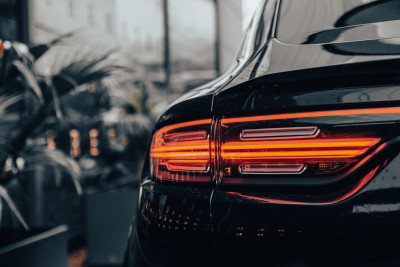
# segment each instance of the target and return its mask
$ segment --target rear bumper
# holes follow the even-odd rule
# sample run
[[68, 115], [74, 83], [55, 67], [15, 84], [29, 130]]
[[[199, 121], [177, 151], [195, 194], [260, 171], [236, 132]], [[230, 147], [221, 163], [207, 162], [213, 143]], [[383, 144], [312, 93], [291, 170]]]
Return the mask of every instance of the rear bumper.
[[[376, 174], [374, 178], [357, 193], [347, 200], [332, 204], [285, 204], [262, 201], [262, 197], [254, 199], [247, 197], [248, 191], [237, 191], [236, 195], [220, 188], [195, 188], [146, 182], [142, 187], [139, 215], [136, 224], [137, 242], [142, 255], [147, 259], [149, 264], [170, 266], [187, 265], [212, 266], [218, 263], [222, 265], [246, 265], [264, 262], [268, 266], [291, 264], [308, 266], [367, 265], [375, 266], [400, 264], [400, 257], [397, 250], [400, 238], [400, 157], [398, 156]], [[260, 196], [268, 194], [258, 192]]]
[[293, 263], [297, 265], [314, 266], [326, 266], [375, 264], [380, 267], [384, 264], [400, 264], [400, 256], [396, 250], [400, 241], [400, 162], [400, 157], [398, 156], [376, 174], [374, 178], [357, 193], [349, 199], [331, 204], [300, 204], [272, 203], [268, 201], [269, 195], [264, 192], [257, 194], [258, 198], [251, 198], [251, 194], [247, 191], [231, 193], [221, 190], [215, 190], [211, 203], [211, 210], [213, 221], [213, 237], [220, 261], [232, 265], [254, 262], [266, 262], [271, 265], [279, 265]]
[[212, 188], [193, 188], [180, 186], [160, 184], [151, 181], [143, 184], [141, 188], [139, 214], [138, 214], [133, 232], [132, 238], [135, 238], [133, 247], [136, 246], [147, 265], [143, 266], [214, 266], [215, 256], [212, 235], [210, 209], [210, 200], [212, 192]]

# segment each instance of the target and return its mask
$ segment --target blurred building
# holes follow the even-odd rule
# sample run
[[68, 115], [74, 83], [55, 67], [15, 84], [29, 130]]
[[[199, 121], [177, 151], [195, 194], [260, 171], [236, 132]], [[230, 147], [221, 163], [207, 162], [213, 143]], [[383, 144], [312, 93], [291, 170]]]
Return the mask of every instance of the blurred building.
[[30, 39], [32, 43], [39, 43], [46, 42], [63, 34], [81, 29], [87, 29], [94, 32], [100, 41], [117, 44], [123, 44], [134, 61], [153, 66], [163, 66], [170, 81], [177, 84], [185, 84], [187, 80], [199, 79], [199, 83], [213, 78], [227, 69], [233, 59], [241, 38], [243, 26], [243, 18], [247, 19], [259, 0], [116, 0], [30, 0]]
[[115, 20], [117, 37], [118, 41], [128, 45], [130, 50], [132, 51], [132, 57], [141, 62], [148, 64], [159, 64], [163, 62], [164, 45], [163, 44], [164, 33], [163, 26], [163, 8], [162, 1], [158, 0], [116, 0], [116, 7], [117, 15]]
[[241, 40], [243, 24], [242, 15], [242, 1], [222, 0], [218, 0], [217, 3], [218, 7], [219, 39], [219, 55], [220, 59], [219, 66], [220, 72], [224, 72], [229, 66], [232, 62]]
[[117, 36], [116, 31], [116, 6], [117, 0], [30, 0], [30, 39], [32, 43], [39, 43], [46, 42], [66, 33], [86, 28], [94, 31], [106, 40], [111, 42], [115, 41]]

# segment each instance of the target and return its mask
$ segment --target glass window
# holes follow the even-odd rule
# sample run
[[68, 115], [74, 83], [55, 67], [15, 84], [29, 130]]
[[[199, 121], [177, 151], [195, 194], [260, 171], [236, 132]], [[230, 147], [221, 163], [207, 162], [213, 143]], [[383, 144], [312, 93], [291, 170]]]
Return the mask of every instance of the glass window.
[[396, 0], [307, 0], [282, 0], [280, 11], [280, 19], [278, 31], [278, 40], [280, 37], [319, 31], [348, 26], [370, 23], [380, 22], [394, 20], [400, 20], [400, 1]]

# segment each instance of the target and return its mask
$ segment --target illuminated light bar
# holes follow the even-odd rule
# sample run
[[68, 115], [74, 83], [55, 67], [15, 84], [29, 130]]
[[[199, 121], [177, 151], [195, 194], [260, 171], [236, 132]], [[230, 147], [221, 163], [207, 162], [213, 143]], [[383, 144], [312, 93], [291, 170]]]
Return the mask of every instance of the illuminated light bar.
[[209, 141], [207, 140], [200, 140], [196, 141], [188, 141], [176, 143], [167, 143], [163, 142], [162, 146], [156, 147], [152, 149], [151, 153], [156, 154], [156, 152], [159, 153], [170, 153], [178, 151], [179, 152], [189, 151], [198, 150], [207, 150], [208, 152], [209, 146]]
[[160, 181], [179, 182], [211, 182], [210, 169], [210, 142], [208, 132], [211, 126], [212, 119], [210, 119], [181, 123], [164, 127], [159, 130], [154, 134], [151, 146], [150, 153], [151, 172], [153, 177]]
[[381, 108], [375, 108], [359, 109], [337, 110], [321, 111], [305, 112], [282, 114], [268, 115], [247, 117], [229, 118], [225, 118], [221, 120], [221, 125], [226, 126], [227, 124], [236, 123], [250, 122], [263, 121], [277, 120], [292, 119], [302, 118], [319, 117], [340, 116], [357, 115], [380, 114], [393, 114], [400, 113], [400, 107], [385, 107]]
[[239, 168], [240, 173], [245, 174], [300, 174], [304, 172], [306, 168], [304, 164], [242, 164]]
[[168, 134], [163, 137], [163, 138], [166, 143], [171, 142], [193, 141], [196, 140], [203, 140], [207, 138], [207, 132], [205, 131], [197, 131], [193, 132], [177, 133], [172, 134]]
[[208, 172], [209, 168], [209, 164], [208, 160], [170, 160], [166, 163], [168, 170], [173, 171], [182, 171], [180, 172], [188, 171], [193, 172], [193, 171], [197, 172], [201, 172], [205, 173]]
[[222, 150], [230, 150], [228, 149], [237, 150], [260, 149], [285, 148], [316, 148], [339, 147], [370, 147], [376, 144], [380, 141], [380, 138], [353, 138], [341, 139], [338, 138], [334, 139], [323, 139], [301, 140], [287, 140], [277, 141], [279, 140], [270, 141], [232, 142], [228, 142], [222, 145]]
[[196, 157], [209, 157], [209, 140], [202, 140], [196, 142], [196, 141], [180, 143], [173, 143], [173, 145], [166, 145], [162, 147], [156, 147], [151, 150], [150, 156], [154, 158], [169, 158], [184, 157], [196, 155]]
[[190, 151], [186, 152], [180, 152], [162, 153], [151, 153], [150, 156], [154, 158], [172, 159], [177, 158], [181, 158], [190, 157], [192, 156], [196, 158], [200, 158], [209, 157], [209, 152], [195, 151]]
[[262, 139], [283, 138], [309, 138], [317, 136], [319, 133], [319, 129], [316, 127], [291, 127], [289, 128], [279, 128], [257, 129], [250, 129], [242, 130], [241, 139]]
[[364, 154], [368, 149], [364, 149], [362, 150], [345, 150], [337, 151], [333, 150], [329, 151], [299, 151], [277, 152], [265, 152], [243, 153], [222, 153], [222, 157], [226, 158], [245, 159], [284, 159], [282, 158], [289, 159], [294, 159], [298, 158], [305, 159], [312, 159], [319, 158], [317, 159], [333, 158], [331, 157], [338, 158], [352, 158]]
[[380, 138], [348, 138], [346, 139], [325, 139], [297, 140], [267, 141], [229, 142], [222, 144], [221, 151], [221, 158], [226, 159], [297, 159], [295, 158], [308, 159], [335, 158], [354, 158], [363, 154], [370, 148], [380, 142]]

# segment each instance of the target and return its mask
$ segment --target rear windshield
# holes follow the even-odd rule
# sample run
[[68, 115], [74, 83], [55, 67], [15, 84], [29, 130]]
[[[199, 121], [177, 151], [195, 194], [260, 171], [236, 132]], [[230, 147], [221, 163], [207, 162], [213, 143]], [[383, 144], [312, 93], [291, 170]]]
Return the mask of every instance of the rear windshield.
[[281, 4], [278, 31], [278, 39], [281, 37], [307, 33], [354, 25], [372, 23], [395, 20], [400, 20], [400, 0], [282, 0]]

